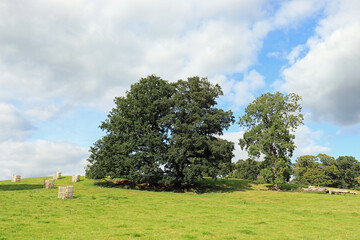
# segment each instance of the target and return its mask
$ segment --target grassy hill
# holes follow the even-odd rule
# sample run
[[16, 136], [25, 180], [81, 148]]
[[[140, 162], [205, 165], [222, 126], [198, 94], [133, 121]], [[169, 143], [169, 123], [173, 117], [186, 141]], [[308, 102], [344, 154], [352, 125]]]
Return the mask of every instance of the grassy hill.
[[[79, 183], [71, 183], [71, 177], [64, 177], [56, 182], [56, 189], [43, 189], [43, 181], [49, 177], [22, 179], [20, 183], [12, 183], [8, 181], [0, 181], [0, 239], [163, 239], [324, 239], [359, 239], [360, 213], [360, 195], [332, 195], [317, 193], [287, 192], [278, 192], [268, 191], [265, 185], [257, 184], [247, 181], [234, 179], [213, 181], [208, 179], [203, 183], [209, 187], [203, 190], [184, 193], [145, 191], [103, 187], [94, 181], [82, 178]], [[74, 199], [68, 199], [62, 200], [57, 198], [57, 186], [74, 185]]]

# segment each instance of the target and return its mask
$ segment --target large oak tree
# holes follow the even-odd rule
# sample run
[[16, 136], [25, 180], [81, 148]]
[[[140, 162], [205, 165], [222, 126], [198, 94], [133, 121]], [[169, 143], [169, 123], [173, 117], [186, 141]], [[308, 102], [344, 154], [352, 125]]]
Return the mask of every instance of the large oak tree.
[[116, 106], [109, 114], [107, 119], [99, 127], [106, 132], [105, 136], [96, 142], [90, 150], [89, 164], [85, 174], [90, 178], [119, 177], [126, 178], [135, 183], [147, 182], [153, 185], [165, 184], [177, 187], [194, 183], [205, 175], [215, 178], [220, 175], [226, 175], [230, 172], [233, 147], [233, 143], [219, 138], [234, 120], [232, 112], [216, 108], [216, 98], [222, 95], [221, 86], [212, 84], [205, 78], [193, 77], [186, 80], [180, 80], [174, 83], [169, 83], [155, 76], [149, 76], [132, 85], [125, 97], [116, 97], [115, 102]]

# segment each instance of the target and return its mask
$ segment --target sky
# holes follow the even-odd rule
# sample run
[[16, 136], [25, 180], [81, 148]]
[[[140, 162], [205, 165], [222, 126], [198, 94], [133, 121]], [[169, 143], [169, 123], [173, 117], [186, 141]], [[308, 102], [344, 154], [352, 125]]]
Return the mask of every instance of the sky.
[[[123, 96], [130, 86], [141, 78], [153, 74], [171, 82], [194, 76], [207, 77], [212, 83], [221, 85], [224, 94], [218, 101], [218, 107], [227, 110], [231, 109], [237, 121], [248, 104], [263, 93], [270, 92], [295, 93], [301, 96], [305, 124], [299, 127], [295, 133], [296, 148], [292, 161], [302, 155], [324, 153], [334, 157], [348, 155], [360, 159], [360, 0], [224, 0], [220, 1], [192, 0], [175, 1], [161, 0], [102, 1], [86, 0], [0, 0], [0, 180], [9, 179], [14, 173], [26, 177], [50, 176], [54, 171], [60, 171], [63, 175], [84, 174], [90, 146], [104, 134], [98, 127], [113, 107], [113, 99], [117, 96]], [[236, 147], [234, 161], [246, 158], [247, 154], [238, 147], [238, 140], [245, 131], [234, 123], [222, 137], [234, 142]]]

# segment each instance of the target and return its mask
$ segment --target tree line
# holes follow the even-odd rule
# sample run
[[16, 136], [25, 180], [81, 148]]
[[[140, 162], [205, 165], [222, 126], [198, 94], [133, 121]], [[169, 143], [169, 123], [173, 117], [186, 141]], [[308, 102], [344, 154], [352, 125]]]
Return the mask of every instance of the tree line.
[[[309, 155], [301, 156], [297, 158], [295, 163], [291, 165], [286, 175], [284, 175], [285, 181], [297, 184], [339, 188], [356, 189], [360, 186], [360, 162], [352, 156], [341, 156], [336, 159], [325, 154], [319, 154], [315, 156]], [[232, 177], [251, 180], [258, 180], [266, 182], [271, 182], [271, 176], [267, 175], [266, 167], [263, 162], [249, 158], [245, 160], [240, 160], [233, 164], [233, 171], [231, 175]]]
[[[166, 185], [179, 188], [193, 184], [205, 176], [215, 178], [219, 177], [230, 176], [233, 170], [233, 165], [231, 161], [233, 157], [234, 143], [221, 138], [223, 131], [228, 129], [235, 121], [232, 111], [225, 111], [216, 107], [217, 103], [216, 99], [223, 94], [220, 85], [212, 84], [205, 78], [192, 77], [174, 82], [169, 82], [153, 75], [141, 79], [130, 87], [125, 96], [114, 98], [115, 106], [108, 115], [107, 119], [101, 123], [100, 128], [107, 133], [91, 147], [86, 170], [86, 177], [95, 179], [109, 178], [125, 178], [134, 183], [145, 183], [156, 186]], [[299, 96], [293, 93], [287, 95], [278, 92], [263, 94], [246, 107], [244, 115], [240, 117], [237, 123], [246, 131], [239, 141], [241, 148], [247, 151], [252, 160], [263, 157], [262, 173], [273, 185], [274, 189], [278, 189], [278, 184], [288, 180], [291, 172], [291, 158], [295, 148], [293, 131], [303, 122]]]

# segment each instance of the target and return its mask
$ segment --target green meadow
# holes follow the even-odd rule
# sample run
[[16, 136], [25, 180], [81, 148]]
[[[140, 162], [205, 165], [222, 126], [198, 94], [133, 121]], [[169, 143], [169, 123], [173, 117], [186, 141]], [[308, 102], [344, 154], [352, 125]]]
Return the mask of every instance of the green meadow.
[[[7, 181], [0, 181], [0, 239], [146, 239], [308, 239], [360, 239], [360, 195], [331, 195], [319, 193], [305, 193], [292, 190], [276, 192], [267, 190], [266, 185], [236, 179], [220, 180], [204, 180], [202, 189], [183, 193], [125, 189], [116, 187], [105, 187], [95, 181], [82, 178], [80, 182], [72, 183], [69, 176], [55, 181], [56, 185], [55, 189], [43, 189], [43, 181], [49, 177], [23, 179], [18, 183]], [[57, 198], [57, 186], [74, 185], [74, 198], [62, 200]]]

